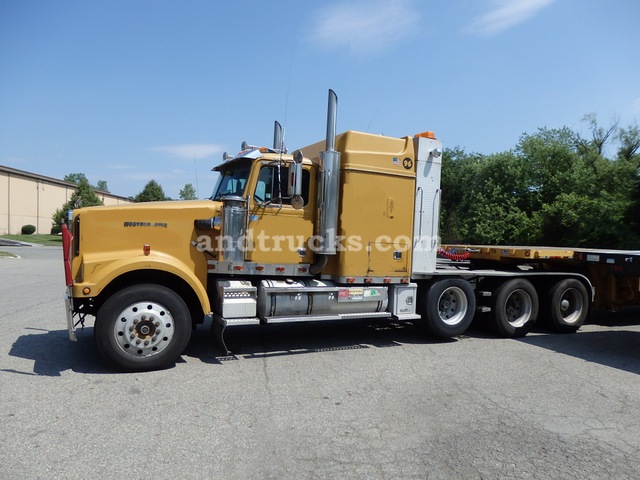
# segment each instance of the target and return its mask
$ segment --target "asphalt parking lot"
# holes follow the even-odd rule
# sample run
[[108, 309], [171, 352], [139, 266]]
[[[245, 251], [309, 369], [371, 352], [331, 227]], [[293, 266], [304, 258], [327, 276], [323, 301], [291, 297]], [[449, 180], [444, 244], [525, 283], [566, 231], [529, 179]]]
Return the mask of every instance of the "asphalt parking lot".
[[60, 247], [2, 247], [23, 257], [18, 259], [0, 258], [0, 413], [0, 478], [14, 479], [154, 478], [158, 479], [333, 478], [485, 478], [640, 479], [640, 308], [613, 314], [599, 313], [575, 335], [560, 335], [537, 331], [520, 340], [500, 339], [474, 328], [458, 340], [443, 342], [422, 335], [410, 325], [358, 323], [346, 325], [291, 325], [235, 330], [228, 339], [235, 356], [219, 357], [206, 325], [198, 329], [179, 363], [163, 371], [134, 374], [115, 373], [103, 364], [94, 347], [91, 324], [79, 333], [77, 344], [67, 340], [63, 302], [64, 280]]

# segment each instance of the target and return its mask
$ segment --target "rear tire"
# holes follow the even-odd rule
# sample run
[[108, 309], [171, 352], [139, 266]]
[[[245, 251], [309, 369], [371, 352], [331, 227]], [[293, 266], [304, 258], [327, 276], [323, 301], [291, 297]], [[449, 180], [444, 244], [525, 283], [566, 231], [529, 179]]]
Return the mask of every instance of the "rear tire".
[[528, 280], [518, 278], [507, 281], [498, 287], [493, 294], [493, 324], [494, 328], [499, 335], [509, 338], [514, 338], [524, 336], [532, 329], [536, 322], [538, 314], [539, 306], [538, 296], [534, 287]]
[[117, 292], [106, 301], [97, 313], [94, 331], [95, 338], [99, 352], [107, 362], [123, 371], [144, 371], [160, 369], [174, 363], [188, 344], [192, 329], [192, 323], [189, 310], [181, 297], [171, 290], [163, 286], [150, 284], [132, 285]]
[[469, 282], [462, 279], [455, 278], [436, 281], [430, 285], [423, 297], [422, 324], [427, 331], [441, 338], [448, 338], [460, 335], [467, 330], [474, 316], [476, 304], [475, 294], [473, 288]]
[[546, 300], [545, 311], [552, 329], [559, 332], [566, 333], [572, 333], [578, 330], [584, 323], [587, 317], [589, 310], [589, 296], [586, 288], [583, 283], [576, 279], [566, 279], [558, 282], [550, 289]]

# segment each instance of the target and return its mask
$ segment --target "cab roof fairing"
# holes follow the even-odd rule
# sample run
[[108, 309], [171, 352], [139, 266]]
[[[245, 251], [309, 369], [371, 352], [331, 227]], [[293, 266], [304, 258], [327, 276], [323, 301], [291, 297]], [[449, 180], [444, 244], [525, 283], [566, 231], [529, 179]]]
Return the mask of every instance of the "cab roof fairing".
[[[276, 152], [270, 150], [265, 154], [264, 148], [260, 149], [255, 147], [251, 149], [243, 150], [233, 157], [228, 157], [221, 163], [211, 169], [213, 171], [221, 171], [226, 166], [237, 160], [246, 159], [254, 160], [263, 159], [266, 161], [274, 161], [272, 162], [283, 161], [289, 163], [294, 161], [291, 154], [282, 155], [284, 154]], [[307, 157], [303, 157], [303, 164], [307, 165], [311, 165], [315, 164], [314, 160]]]
[[240, 152], [233, 157], [227, 156], [225, 152], [224, 161], [211, 169], [213, 171], [219, 171], [225, 166], [236, 160], [244, 158], [254, 160], [262, 158], [263, 152], [258, 148], [250, 148]]

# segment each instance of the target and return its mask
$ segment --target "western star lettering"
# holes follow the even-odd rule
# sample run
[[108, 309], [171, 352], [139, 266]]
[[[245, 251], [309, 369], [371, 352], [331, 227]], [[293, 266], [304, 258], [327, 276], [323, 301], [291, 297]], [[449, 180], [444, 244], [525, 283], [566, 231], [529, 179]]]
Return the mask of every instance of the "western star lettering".
[[159, 227], [166, 228], [168, 227], [168, 223], [158, 222], [124, 222], [124, 227]]

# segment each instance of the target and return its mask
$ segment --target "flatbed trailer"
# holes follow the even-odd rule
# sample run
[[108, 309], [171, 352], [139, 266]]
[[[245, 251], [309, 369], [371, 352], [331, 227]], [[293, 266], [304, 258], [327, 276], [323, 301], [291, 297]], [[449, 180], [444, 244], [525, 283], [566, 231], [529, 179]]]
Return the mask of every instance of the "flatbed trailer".
[[443, 245], [439, 255], [446, 260], [441, 263], [443, 269], [447, 269], [454, 265], [472, 272], [490, 268], [504, 269], [509, 267], [522, 270], [527, 269], [550, 272], [573, 272], [585, 276], [592, 283], [592, 307], [614, 311], [624, 306], [640, 306], [640, 251], [572, 248], [513, 246], [448, 245]]

